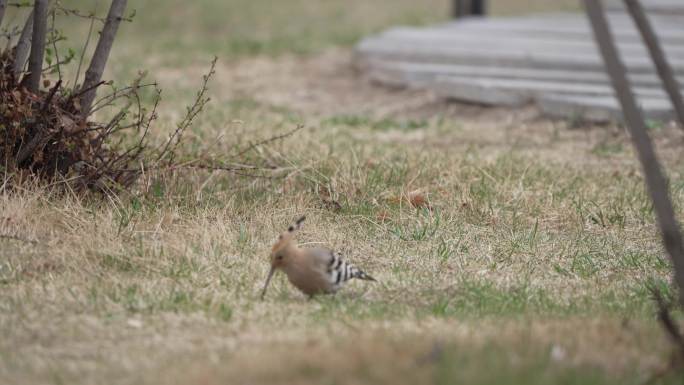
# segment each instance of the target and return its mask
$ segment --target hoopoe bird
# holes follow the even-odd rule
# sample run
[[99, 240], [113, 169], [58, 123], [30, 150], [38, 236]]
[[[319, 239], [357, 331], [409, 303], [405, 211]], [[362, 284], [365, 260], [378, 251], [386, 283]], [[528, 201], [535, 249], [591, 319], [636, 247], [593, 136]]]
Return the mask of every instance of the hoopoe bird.
[[270, 257], [271, 267], [265, 282], [261, 296], [263, 300], [272, 277], [277, 270], [282, 270], [287, 276], [289, 281], [298, 289], [311, 298], [317, 294], [332, 294], [338, 291], [349, 279], [356, 278], [369, 281], [376, 281], [375, 279], [350, 263], [346, 262], [340, 254], [325, 248], [300, 248], [294, 239], [294, 235], [300, 228], [306, 216], [302, 216], [284, 232], [280, 234], [277, 241], [272, 248]]

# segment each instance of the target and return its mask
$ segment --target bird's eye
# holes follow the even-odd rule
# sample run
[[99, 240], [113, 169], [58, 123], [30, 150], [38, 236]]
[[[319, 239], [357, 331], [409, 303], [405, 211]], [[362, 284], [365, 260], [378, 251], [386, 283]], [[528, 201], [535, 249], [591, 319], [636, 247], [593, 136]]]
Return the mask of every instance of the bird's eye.
[[282, 260], [283, 258], [283, 256], [281, 255], [277, 255], [276, 258], [278, 260]]

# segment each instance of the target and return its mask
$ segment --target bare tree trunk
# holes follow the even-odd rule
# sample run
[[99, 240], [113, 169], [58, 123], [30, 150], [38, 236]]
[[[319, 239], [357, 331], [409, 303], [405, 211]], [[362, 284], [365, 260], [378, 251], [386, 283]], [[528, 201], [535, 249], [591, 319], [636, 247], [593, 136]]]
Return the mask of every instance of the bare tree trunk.
[[15, 56], [13, 66], [13, 73], [16, 80], [23, 70], [28, 58], [31, 45], [31, 34], [33, 27], [33, 22], [34, 14], [32, 10], [27, 18], [21, 34], [15, 48]]
[[452, 0], [452, 10], [451, 8], [453, 18], [456, 19], [463, 17], [465, 14], [465, 5], [464, 0]]
[[25, 85], [29, 91], [36, 93], [39, 91], [41, 78], [47, 32], [48, 0], [35, 0], [34, 5], [34, 16], [31, 49], [31, 53], [29, 59], [29, 75], [24, 79]]
[[[89, 66], [86, 72], [82, 89], [87, 89], [100, 82], [104, 69], [120, 23], [126, 6], [127, 0], [112, 0], [108, 15], [97, 45]], [[80, 102], [82, 115], [87, 116], [90, 112], [92, 104], [96, 95], [96, 88], [92, 88], [81, 96]]]
[[668, 191], [668, 186], [659, 164], [649, 136], [648, 136], [644, 119], [633, 94], [630, 82], [626, 75], [626, 69], [618, 54], [614, 41], [605, 16], [601, 0], [584, 0], [585, 7], [593, 28], [596, 39], [604, 59], [607, 71], [610, 77], [617, 96], [621, 104], [626, 124], [629, 130], [633, 144], [637, 151], [645, 176], [648, 189], [656, 214], [664, 245], [673, 263], [675, 280], [679, 290], [679, 302], [684, 306], [684, 250], [679, 226], [675, 218], [674, 211]]
[[667, 60], [664, 52], [641, 4], [638, 0], [624, 0], [627, 8], [630, 14], [638, 28], [649, 50], [659, 75], [671, 100], [681, 128], [684, 129], [684, 101], [681, 94], [678, 82]]
[[451, 10], [452, 16], [455, 19], [468, 16], [485, 16], [486, 12], [486, 0], [452, 0], [452, 6]]
[[7, 0], [0, 0], [0, 27], [2, 24], [2, 22], [7, 5]]
[[472, 0], [471, 5], [472, 3], [471, 13], [472, 15], [477, 16], [485, 16], [486, 12], [486, 0]]

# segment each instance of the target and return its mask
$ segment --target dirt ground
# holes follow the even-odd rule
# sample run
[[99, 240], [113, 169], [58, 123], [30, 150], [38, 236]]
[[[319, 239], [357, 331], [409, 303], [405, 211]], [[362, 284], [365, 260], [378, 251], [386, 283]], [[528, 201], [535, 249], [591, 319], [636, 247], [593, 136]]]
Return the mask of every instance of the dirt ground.
[[[308, 124], [315, 125], [327, 117], [361, 116], [373, 119], [426, 120], [448, 119], [459, 122], [459, 141], [452, 141], [439, 136], [430, 137], [424, 133], [389, 132], [373, 135], [374, 140], [412, 143], [463, 150], [472, 146], [489, 148], [492, 158], [509, 149], [534, 151], [537, 156], [554, 161], [567, 162], [569, 167], [583, 167], [595, 162], [610, 163], [618, 167], [634, 163], [629, 150], [624, 158], [587, 156], [577, 157], [578, 152], [591, 154], [598, 147], [619, 145], [629, 149], [630, 144], [624, 128], [616, 124], [596, 124], [546, 118], [535, 106], [518, 109], [473, 105], [441, 98], [428, 91], [389, 87], [371, 82], [354, 64], [354, 50], [339, 48], [328, 50], [321, 54], [312, 56], [284, 55], [275, 59], [269, 57], [249, 58], [220, 64], [215, 78], [217, 103], [245, 99], [252, 100], [264, 105], [288, 109]], [[659, 125], [652, 134], [664, 161], [677, 160], [682, 139], [680, 132], [674, 123]], [[197, 64], [189, 70], [161, 68], [156, 74], [161, 84], [179, 84], [190, 87], [206, 68]]]

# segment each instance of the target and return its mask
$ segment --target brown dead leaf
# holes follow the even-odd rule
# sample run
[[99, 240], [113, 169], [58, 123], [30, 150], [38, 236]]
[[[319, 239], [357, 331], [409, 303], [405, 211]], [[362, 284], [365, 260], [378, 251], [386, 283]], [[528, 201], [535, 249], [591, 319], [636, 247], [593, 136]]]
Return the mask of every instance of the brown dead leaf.
[[429, 202], [428, 198], [426, 194], [419, 190], [414, 190], [408, 194], [408, 200], [411, 205], [416, 208], [426, 208], [431, 210], [432, 208]]
[[385, 222], [389, 220], [390, 218], [390, 214], [389, 212], [385, 210], [382, 210], [377, 213], [376, 218], [379, 222]]
[[391, 196], [385, 199], [387, 202], [393, 204], [402, 204], [400, 203], [408, 204], [415, 208], [426, 208], [432, 211], [432, 207], [430, 203], [428, 198], [428, 194], [419, 189], [410, 192], [406, 194], [398, 196]]

